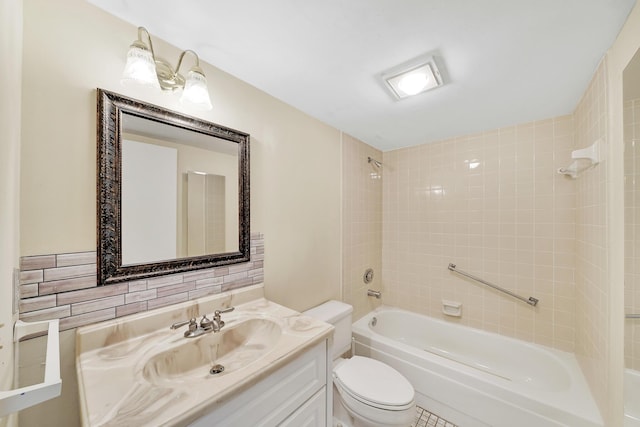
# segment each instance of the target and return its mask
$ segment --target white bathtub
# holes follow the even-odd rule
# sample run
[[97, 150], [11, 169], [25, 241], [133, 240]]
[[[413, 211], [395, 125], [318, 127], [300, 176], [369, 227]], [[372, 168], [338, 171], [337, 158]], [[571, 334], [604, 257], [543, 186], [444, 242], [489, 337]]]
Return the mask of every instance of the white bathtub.
[[640, 427], [640, 372], [634, 370], [626, 369], [624, 379], [625, 419], [624, 427]]
[[416, 400], [419, 405], [428, 408], [442, 417], [462, 427], [490, 426], [495, 427], [545, 427], [550, 426], [601, 427], [603, 422], [574, 355], [499, 335], [443, 321], [390, 307], [381, 307], [353, 324], [353, 333], [356, 354], [372, 357], [391, 365], [408, 378], [416, 390]]

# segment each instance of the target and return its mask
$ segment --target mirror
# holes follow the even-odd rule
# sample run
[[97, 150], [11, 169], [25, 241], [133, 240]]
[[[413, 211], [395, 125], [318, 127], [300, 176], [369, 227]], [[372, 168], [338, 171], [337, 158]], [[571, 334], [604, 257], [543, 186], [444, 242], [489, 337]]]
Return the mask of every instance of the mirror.
[[98, 280], [100, 285], [250, 261], [249, 197], [249, 135], [245, 133], [171, 111], [98, 88], [98, 249]]
[[637, 402], [637, 398], [640, 394], [640, 50], [638, 50], [623, 72], [624, 159], [625, 257], [624, 279], [625, 287], [625, 368], [625, 417], [635, 416], [640, 417], [639, 410], [636, 405], [629, 405], [628, 402]]

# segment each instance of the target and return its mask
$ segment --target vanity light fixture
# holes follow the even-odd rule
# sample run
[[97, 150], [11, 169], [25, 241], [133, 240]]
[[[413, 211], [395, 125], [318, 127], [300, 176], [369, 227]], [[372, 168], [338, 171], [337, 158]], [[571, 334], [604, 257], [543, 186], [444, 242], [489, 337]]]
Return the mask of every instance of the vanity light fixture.
[[417, 95], [442, 85], [443, 81], [440, 73], [436, 65], [432, 56], [424, 57], [424, 56], [400, 65], [382, 74], [382, 78], [388, 88], [394, 96], [398, 100]]
[[[138, 27], [138, 39], [131, 44], [127, 56], [127, 60], [121, 80], [122, 84], [136, 83], [167, 91], [182, 90], [181, 103], [190, 104], [206, 110], [212, 109], [211, 103], [204, 73], [200, 67], [198, 54], [191, 50], [185, 50], [180, 54], [177, 65], [174, 69], [169, 62], [155, 55], [150, 34], [144, 27]], [[196, 64], [188, 71], [186, 80], [179, 72], [184, 57], [188, 52], [195, 57]], [[144, 33], [147, 37], [148, 45], [142, 41]]]

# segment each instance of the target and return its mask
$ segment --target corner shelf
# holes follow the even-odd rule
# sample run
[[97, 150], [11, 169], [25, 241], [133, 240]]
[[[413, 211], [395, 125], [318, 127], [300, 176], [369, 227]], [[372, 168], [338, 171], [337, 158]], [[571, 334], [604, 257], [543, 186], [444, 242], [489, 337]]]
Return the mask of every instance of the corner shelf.
[[[599, 139], [590, 146], [582, 149], [572, 151], [572, 156], [573, 162], [568, 167], [560, 168], [556, 171], [560, 174], [563, 174], [569, 176], [574, 179], [582, 172], [600, 163], [601, 159], [601, 139]], [[585, 160], [589, 162], [586, 166], [580, 167], [581, 162]]]

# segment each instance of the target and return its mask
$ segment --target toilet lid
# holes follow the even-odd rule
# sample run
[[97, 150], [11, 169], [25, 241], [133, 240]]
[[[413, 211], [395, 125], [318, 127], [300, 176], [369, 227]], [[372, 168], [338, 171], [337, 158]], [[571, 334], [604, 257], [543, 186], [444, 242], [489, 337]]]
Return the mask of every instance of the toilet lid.
[[346, 360], [335, 368], [333, 373], [335, 381], [356, 398], [373, 406], [379, 405], [388, 407], [405, 406], [414, 400], [414, 390], [409, 381], [393, 368], [377, 360], [365, 357], [355, 356]]

